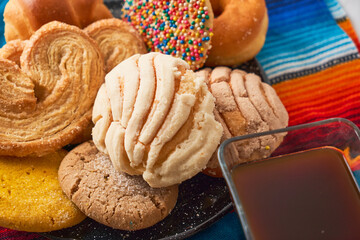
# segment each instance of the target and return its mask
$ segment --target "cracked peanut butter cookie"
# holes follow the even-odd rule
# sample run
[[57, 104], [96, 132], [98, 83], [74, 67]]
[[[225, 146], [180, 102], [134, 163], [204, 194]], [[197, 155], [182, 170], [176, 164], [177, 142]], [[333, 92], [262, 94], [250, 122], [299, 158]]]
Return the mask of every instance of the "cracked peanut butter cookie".
[[165, 218], [175, 206], [178, 195], [178, 186], [176, 185], [164, 188], [152, 188], [145, 182], [141, 176], [133, 176], [115, 171], [108, 156], [98, 151], [91, 140], [82, 144], [75, 148], [65, 157], [60, 166], [59, 171], [59, 179], [61, 187], [67, 196], [89, 217], [103, 224], [117, 229], [133, 231], [149, 227]]

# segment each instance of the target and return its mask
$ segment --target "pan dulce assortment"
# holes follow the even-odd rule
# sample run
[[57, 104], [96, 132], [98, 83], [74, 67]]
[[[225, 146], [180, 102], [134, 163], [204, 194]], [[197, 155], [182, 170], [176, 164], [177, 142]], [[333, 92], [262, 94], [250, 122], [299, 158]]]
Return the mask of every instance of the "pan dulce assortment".
[[[71, 1], [9, 0], [4, 12], [6, 45], [0, 51], [0, 158], [1, 172], [0, 211], [1, 226], [23, 231], [44, 232], [69, 227], [79, 223], [87, 216], [112, 228], [132, 231], [149, 227], [166, 218], [176, 204], [179, 184], [201, 172], [218, 177], [220, 171], [215, 152], [220, 143], [230, 137], [286, 127], [288, 123], [288, 114], [273, 88], [254, 74], [231, 68], [253, 58], [263, 45], [267, 27], [266, 7], [263, 0], [231, 1], [212, 0], [176, 1], [125, 1], [122, 20], [114, 18], [101, 0]], [[232, 147], [232, 158], [238, 163], [270, 155], [283, 140], [278, 137], [267, 137]], [[64, 146], [77, 143], [70, 152], [63, 150]], [[235, 22], [236, 9], [240, 9], [241, 18]], [[26, 204], [19, 199], [20, 195], [26, 197]], [[230, 33], [235, 41], [224, 38]], [[22, 194], [18, 185], [23, 185]], [[9, 209], [18, 209], [10, 214]], [[213, 67], [201, 69], [205, 65]], [[48, 207], [55, 204], [56, 208]]]

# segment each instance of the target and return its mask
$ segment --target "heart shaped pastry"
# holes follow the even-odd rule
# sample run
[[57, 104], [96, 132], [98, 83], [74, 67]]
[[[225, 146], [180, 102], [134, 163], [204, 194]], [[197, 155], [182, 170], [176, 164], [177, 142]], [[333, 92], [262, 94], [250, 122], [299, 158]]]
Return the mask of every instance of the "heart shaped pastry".
[[0, 58], [0, 155], [22, 156], [29, 155], [36, 155], [40, 156], [60, 148], [70, 143], [89, 123], [91, 119], [92, 107], [98, 90], [104, 79], [104, 64], [97, 44], [79, 28], [58, 22], [51, 22], [40, 28], [26, 44], [20, 58], [21, 62], [21, 68], [14, 62]]
[[23, 40], [16, 39], [18, 40], [13, 40], [6, 43], [0, 50], [0, 58], [2, 59], [6, 59], [10, 60], [14, 62], [18, 65], [20, 66], [20, 57], [23, 51], [25, 46], [26, 46], [27, 40]]
[[147, 50], [144, 42], [137, 30], [128, 23], [119, 19], [114, 18], [110, 19], [105, 19], [97, 21], [93, 23], [83, 30], [97, 42], [104, 59], [106, 72], [110, 71], [117, 65], [124, 60], [128, 58], [137, 53], [143, 54], [147, 52]]

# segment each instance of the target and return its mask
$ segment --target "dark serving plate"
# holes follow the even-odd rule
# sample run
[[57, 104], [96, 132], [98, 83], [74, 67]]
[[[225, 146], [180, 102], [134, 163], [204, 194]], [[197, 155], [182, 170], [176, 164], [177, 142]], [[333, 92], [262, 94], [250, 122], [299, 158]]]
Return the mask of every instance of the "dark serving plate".
[[[168, 217], [157, 224], [149, 228], [132, 232], [112, 229], [88, 218], [79, 224], [73, 227], [41, 234], [48, 238], [56, 240], [65, 239], [87, 240], [100, 239], [130, 239], [134, 240], [141, 239], [146, 239], [150, 240], [159, 239], [184, 239], [208, 227], [232, 210], [232, 203], [226, 183], [223, 178], [215, 178], [204, 175], [206, 174], [199, 173], [198, 175], [182, 183], [179, 188], [179, 195], [176, 206]], [[261, 67], [255, 59], [237, 67], [238, 69], [242, 69], [248, 72], [253, 72], [261, 76], [264, 82], [267, 82], [266, 76], [264, 75]]]
[[[157, 224], [149, 228], [132, 232], [113, 229], [88, 218], [79, 224], [73, 227], [41, 234], [49, 239], [74, 239], [78, 240], [103, 239], [130, 239], [134, 240], [141, 239], [146, 239], [150, 240], [157, 239], [183, 239], [192, 235], [208, 227], [232, 210], [232, 203], [228, 189], [225, 180], [221, 178], [215, 178], [199, 173], [199, 174], [181, 184], [179, 190], [179, 195], [176, 206], [168, 217]], [[258, 62], [254, 59], [236, 68], [255, 73], [261, 76], [264, 82], [268, 82], [267, 78]], [[119, 17], [123, 0], [104, 0], [105, 4], [109, 7], [115, 17]]]
[[156, 239], [181, 239], [188, 237], [205, 228], [226, 214], [232, 209], [232, 205], [228, 189], [224, 180], [209, 177], [201, 173], [195, 177], [181, 184], [179, 190], [179, 196], [176, 206], [167, 218], [155, 225], [147, 229], [130, 232], [126, 231], [116, 230], [96, 222], [88, 218], [81, 223], [73, 227], [57, 231], [46, 233], [42, 235], [51, 239], [126, 239], [138, 240], [145, 239], [151, 240]]

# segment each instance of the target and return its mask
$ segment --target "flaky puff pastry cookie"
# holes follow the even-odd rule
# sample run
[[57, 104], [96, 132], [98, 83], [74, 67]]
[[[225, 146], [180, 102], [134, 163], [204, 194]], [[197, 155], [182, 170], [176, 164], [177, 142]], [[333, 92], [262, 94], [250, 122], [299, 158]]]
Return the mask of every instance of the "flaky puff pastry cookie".
[[0, 155], [22, 156], [29, 155], [36, 155], [40, 156], [60, 148], [70, 143], [88, 125], [91, 120], [92, 107], [98, 90], [104, 79], [104, 66], [101, 54], [95, 42], [79, 28], [58, 22], [52, 22], [45, 25], [36, 32], [26, 44], [20, 58], [21, 62], [21, 68], [14, 62], [0, 58]]
[[[121, 62], [131, 56], [138, 53], [142, 54], [147, 52], [145, 45], [141, 37], [135, 28], [133, 28], [130, 24], [119, 19], [112, 18], [96, 21], [83, 30], [97, 42], [104, 60], [105, 66], [105, 71], [108, 72]], [[20, 57], [25, 46], [26, 40], [24, 41], [17, 39], [9, 42], [0, 49], [0, 58], [8, 59], [15, 62], [20, 66]], [[70, 143], [75, 144], [81, 143], [91, 139], [91, 131], [93, 124], [91, 123], [79, 136]]]
[[27, 40], [21, 41], [23, 40], [16, 39], [18, 40], [13, 40], [6, 43], [0, 50], [0, 58], [10, 60], [14, 62], [19, 66], [20, 66], [20, 57], [26, 45]]
[[137, 53], [142, 54], [147, 53], [145, 44], [137, 30], [128, 23], [123, 21], [119, 19], [112, 18], [98, 21], [93, 23], [84, 29], [92, 38], [96, 40], [99, 46], [105, 62], [105, 68], [106, 72], [110, 71], [117, 65], [124, 60], [128, 58]]
[[[112, 70], [117, 65], [124, 60], [136, 54], [143, 54], [147, 53], [145, 44], [137, 30], [130, 25], [130, 24], [119, 19], [112, 18], [97, 21], [91, 24], [83, 30], [92, 38], [97, 42], [104, 60], [105, 68], [106, 73]], [[20, 57], [26, 44], [27, 40], [20, 40], [19, 39], [10, 41], [0, 49], [0, 58], [8, 59], [15, 62], [20, 66]]]
[[[22, 40], [16, 39], [18, 40], [13, 40], [6, 43], [0, 50], [0, 58], [5, 59], [7, 59], [16, 63], [19, 67], [21, 66], [20, 59], [22, 53], [25, 47], [28, 40]], [[90, 123], [82, 132], [82, 133], [77, 135], [77, 137], [69, 144], [78, 144], [86, 141], [91, 139], [91, 132], [93, 125], [91, 121]]]
[[99, 150], [108, 154], [116, 170], [125, 172], [132, 175], [143, 175], [144, 180], [152, 187], [164, 187], [174, 185], [192, 177], [204, 169], [211, 156], [216, 149], [222, 134], [222, 127], [215, 119], [213, 114], [214, 106], [214, 99], [205, 84], [202, 78], [198, 78], [185, 61], [166, 55], [158, 53], [150, 53], [143, 55], [134, 55], [121, 63], [106, 75], [105, 82], [100, 89], [94, 104], [93, 121], [96, 125], [93, 129], [93, 140]]
[[[287, 127], [289, 118], [288, 113], [274, 89], [269, 85], [262, 82], [259, 76], [236, 69], [232, 70], [227, 67], [217, 67], [213, 69], [208, 68], [197, 72], [197, 75], [204, 77], [211, 92], [215, 98], [215, 103], [216, 107], [214, 111], [216, 120], [223, 126], [224, 131], [221, 141], [236, 136], [272, 130]], [[279, 135], [275, 136], [266, 136], [250, 140], [244, 144], [236, 144], [230, 145], [231, 154], [230, 158], [234, 160], [234, 164], [269, 156], [279, 145], [283, 141], [283, 136]], [[216, 153], [214, 154], [208, 164], [205, 173], [216, 176], [221, 176], [221, 171], [218, 162]]]

